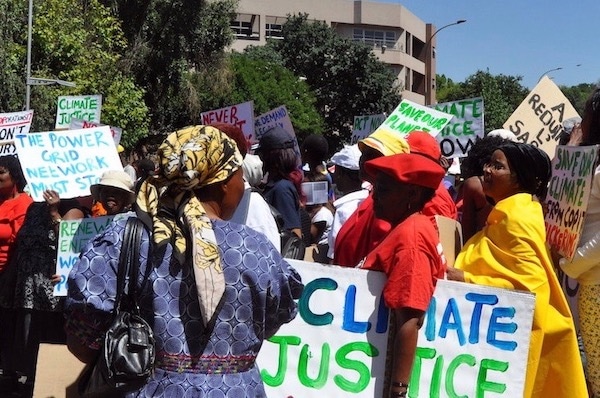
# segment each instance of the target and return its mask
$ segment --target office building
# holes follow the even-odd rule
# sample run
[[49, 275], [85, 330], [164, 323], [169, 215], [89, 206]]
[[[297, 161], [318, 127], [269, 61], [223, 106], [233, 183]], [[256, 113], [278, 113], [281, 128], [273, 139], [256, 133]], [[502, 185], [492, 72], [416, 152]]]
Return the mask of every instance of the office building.
[[[373, 48], [373, 52], [380, 60], [388, 65], [397, 77], [397, 83], [402, 89], [402, 97], [421, 104], [432, 103], [431, 99], [435, 98], [435, 41], [428, 42], [428, 38], [436, 39], [431, 34], [435, 31], [433, 26], [424, 22], [400, 4], [371, 2], [359, 0], [239, 0], [237, 16], [231, 25], [236, 37], [231, 49], [239, 51], [250, 45], [264, 45], [267, 39], [282, 39], [281, 30], [288, 14], [307, 13], [310, 20], [323, 21], [333, 28], [340, 36], [367, 44]], [[426, 85], [429, 79], [431, 85], [428, 93]]]

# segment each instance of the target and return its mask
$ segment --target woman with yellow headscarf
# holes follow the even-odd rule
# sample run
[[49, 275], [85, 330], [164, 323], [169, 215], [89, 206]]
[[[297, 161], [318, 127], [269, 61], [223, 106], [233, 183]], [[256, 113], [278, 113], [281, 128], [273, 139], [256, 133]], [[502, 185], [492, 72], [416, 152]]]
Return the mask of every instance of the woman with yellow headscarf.
[[[281, 325], [293, 319], [297, 312], [294, 300], [299, 297], [303, 287], [297, 273], [284, 261], [270, 242], [261, 234], [245, 226], [227, 221], [233, 214], [243, 194], [242, 158], [234, 142], [218, 129], [207, 126], [193, 126], [171, 133], [159, 148], [159, 173], [142, 184], [136, 202], [137, 216], [149, 227], [142, 240], [140, 275], [150, 274], [146, 284], [138, 280], [142, 314], [153, 327], [156, 340], [156, 360], [154, 374], [142, 389], [130, 392], [127, 397], [173, 397], [177, 396], [264, 397], [265, 393], [255, 359], [263, 341], [273, 335]], [[116, 273], [125, 219], [114, 223], [87, 245], [69, 276], [69, 289], [66, 309], [68, 344], [71, 351], [84, 362], [91, 362], [96, 354], [99, 338], [108, 326], [115, 295]]]
[[550, 172], [550, 160], [544, 152], [529, 144], [509, 142], [500, 145], [492, 154], [491, 159], [483, 168], [483, 192], [496, 203], [488, 216], [486, 226], [465, 243], [455, 262], [455, 268], [448, 267], [447, 279], [530, 292], [536, 295], [524, 393], [522, 397], [584, 398], [588, 396], [572, 315], [557, 279], [546, 243], [546, 233], [542, 208], [538, 198], [545, 199]]

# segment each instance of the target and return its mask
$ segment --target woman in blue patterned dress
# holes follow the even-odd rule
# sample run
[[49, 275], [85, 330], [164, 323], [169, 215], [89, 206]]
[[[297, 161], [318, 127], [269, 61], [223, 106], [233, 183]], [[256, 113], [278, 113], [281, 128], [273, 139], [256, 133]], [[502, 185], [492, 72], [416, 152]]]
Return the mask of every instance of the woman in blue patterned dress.
[[[159, 148], [160, 173], [142, 184], [136, 203], [138, 217], [148, 225], [151, 233], [144, 232], [141, 250], [141, 263], [138, 283], [142, 297], [142, 312], [155, 331], [157, 357], [153, 376], [141, 390], [129, 393], [127, 397], [265, 397], [265, 392], [255, 360], [264, 339], [271, 337], [281, 325], [293, 319], [297, 311], [295, 301], [300, 295], [303, 287], [298, 274], [281, 257], [265, 236], [245, 226], [226, 221], [233, 213], [243, 193], [242, 158], [233, 141], [214, 127], [194, 126], [172, 133]], [[67, 342], [71, 351], [84, 362], [92, 362], [97, 354], [99, 339], [108, 326], [115, 296], [117, 267], [125, 220], [119, 220], [88, 244], [69, 276], [66, 308], [67, 318]]]

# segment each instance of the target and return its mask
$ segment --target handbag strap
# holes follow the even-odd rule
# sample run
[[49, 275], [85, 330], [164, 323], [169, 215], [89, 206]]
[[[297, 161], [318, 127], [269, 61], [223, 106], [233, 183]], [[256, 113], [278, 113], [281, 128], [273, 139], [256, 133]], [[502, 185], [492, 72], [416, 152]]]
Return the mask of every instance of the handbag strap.
[[[138, 314], [139, 310], [136, 288], [139, 271], [139, 258], [143, 225], [141, 221], [136, 217], [129, 217], [125, 226], [119, 260], [117, 278], [117, 290], [114, 307], [117, 314], [121, 309], [123, 295], [127, 295], [130, 301], [133, 305], [133, 310]], [[125, 284], [127, 278], [129, 281], [126, 293], [125, 291]]]

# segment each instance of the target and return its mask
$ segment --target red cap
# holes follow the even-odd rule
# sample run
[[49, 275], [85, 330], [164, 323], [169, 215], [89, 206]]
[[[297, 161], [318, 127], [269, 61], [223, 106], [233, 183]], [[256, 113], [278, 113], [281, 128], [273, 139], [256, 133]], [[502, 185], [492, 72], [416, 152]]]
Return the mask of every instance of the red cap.
[[441, 152], [439, 144], [435, 138], [427, 132], [423, 131], [411, 131], [406, 138], [410, 148], [410, 153], [417, 153], [431, 158], [438, 162], [441, 157]]
[[374, 177], [380, 172], [386, 174], [399, 182], [437, 189], [446, 173], [439, 163], [425, 156], [410, 153], [412, 154], [400, 154], [381, 157], [365, 162], [365, 170], [370, 176]]

